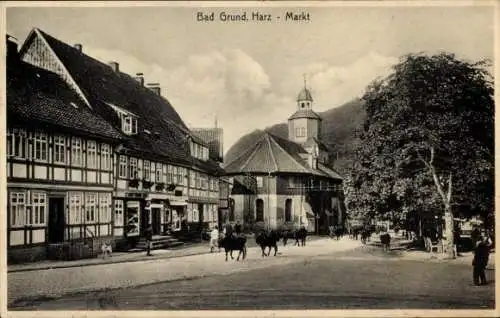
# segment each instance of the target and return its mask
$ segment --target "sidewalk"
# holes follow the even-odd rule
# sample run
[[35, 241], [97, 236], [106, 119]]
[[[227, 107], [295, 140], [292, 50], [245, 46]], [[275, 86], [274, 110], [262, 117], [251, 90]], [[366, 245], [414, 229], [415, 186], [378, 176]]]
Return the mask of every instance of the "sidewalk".
[[[17, 272], [43, 270], [74, 267], [89, 266], [130, 262], [136, 262], [181, 257], [194, 255], [209, 254], [209, 241], [198, 243], [186, 243], [185, 245], [171, 249], [156, 249], [151, 251], [152, 256], [146, 256], [146, 251], [132, 252], [113, 252], [112, 256], [104, 259], [100, 255], [96, 258], [85, 259], [69, 261], [55, 261], [49, 260], [31, 263], [13, 264], [7, 266], [7, 272]], [[247, 247], [256, 247], [254, 236], [248, 236]], [[318, 240], [324, 238], [317, 236], [308, 236], [308, 242]], [[293, 241], [289, 239], [288, 243], [293, 245]], [[278, 243], [281, 248], [282, 242]]]

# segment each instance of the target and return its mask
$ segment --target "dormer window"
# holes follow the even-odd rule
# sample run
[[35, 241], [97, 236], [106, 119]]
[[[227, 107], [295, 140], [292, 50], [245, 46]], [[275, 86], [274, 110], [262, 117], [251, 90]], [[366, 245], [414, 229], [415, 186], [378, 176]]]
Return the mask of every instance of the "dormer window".
[[134, 117], [130, 115], [122, 115], [122, 131], [126, 134], [130, 135], [135, 134], [137, 134], [137, 118]]
[[198, 144], [192, 141], [190, 143], [190, 148], [191, 156], [201, 160], [206, 161], [209, 159], [209, 149], [205, 146]]

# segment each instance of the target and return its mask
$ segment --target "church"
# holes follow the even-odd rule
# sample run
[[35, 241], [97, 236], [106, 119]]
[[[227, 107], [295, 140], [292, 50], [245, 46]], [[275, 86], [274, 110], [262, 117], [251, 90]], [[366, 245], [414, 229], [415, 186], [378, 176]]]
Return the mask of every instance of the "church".
[[266, 131], [262, 137], [255, 141], [254, 145], [231, 162], [227, 163], [224, 169], [232, 182], [230, 212], [229, 222], [239, 222], [247, 230], [270, 229], [291, 229], [305, 226], [308, 232], [319, 234], [327, 233], [330, 226], [342, 225], [343, 220], [342, 177], [328, 165], [330, 160], [328, 147], [321, 141], [322, 118], [314, 111], [312, 95], [304, 80], [304, 87], [297, 96], [296, 110], [288, 119], [288, 138], [284, 139]]

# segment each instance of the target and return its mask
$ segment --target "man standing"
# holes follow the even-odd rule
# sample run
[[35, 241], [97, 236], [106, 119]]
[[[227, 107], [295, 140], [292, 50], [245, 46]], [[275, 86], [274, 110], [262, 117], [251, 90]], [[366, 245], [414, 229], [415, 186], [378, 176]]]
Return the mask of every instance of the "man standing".
[[237, 221], [235, 227], [235, 232], [236, 236], [240, 236], [241, 232], [241, 226], [239, 222], [240, 221]]
[[146, 244], [147, 256], [152, 256], [151, 252], [152, 238], [152, 227], [150, 226], [149, 225], [145, 231]]
[[210, 234], [210, 252], [212, 253], [214, 248], [216, 248], [217, 247], [220, 251], [219, 243], [218, 245], [219, 239], [219, 235], [218, 226], [216, 225], [213, 229]]
[[486, 285], [485, 270], [488, 262], [489, 256], [489, 247], [486, 241], [486, 239], [481, 236], [474, 251], [474, 256], [472, 264], [473, 266], [473, 280], [475, 285]]
[[227, 238], [231, 238], [233, 230], [233, 229], [230, 223], [228, 223], [230, 222], [226, 223], [225, 228], [225, 235]]

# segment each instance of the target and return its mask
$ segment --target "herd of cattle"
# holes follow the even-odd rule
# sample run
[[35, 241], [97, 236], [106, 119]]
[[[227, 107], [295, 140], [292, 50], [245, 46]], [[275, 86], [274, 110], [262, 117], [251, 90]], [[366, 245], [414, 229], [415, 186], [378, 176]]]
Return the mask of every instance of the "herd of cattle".
[[[295, 246], [306, 246], [307, 229], [303, 228], [295, 230], [286, 230], [280, 231], [276, 230], [262, 231], [257, 234], [255, 238], [256, 243], [262, 249], [262, 257], [270, 255], [272, 249], [274, 249], [274, 256], [276, 256], [278, 251], [278, 243], [281, 239], [285, 247], [289, 239], [295, 239]], [[242, 256], [243, 261], [246, 257], [247, 247], [246, 249], [247, 237], [243, 234], [238, 235], [234, 234], [226, 237], [223, 236], [219, 239], [218, 244], [219, 248], [224, 248], [226, 261], [228, 260], [228, 256], [229, 254], [233, 260], [232, 251], [238, 251], [237, 262]], [[266, 254], [266, 249], [268, 250]]]
[[[261, 248], [262, 252], [261, 257], [269, 256], [273, 248], [275, 257], [278, 251], [278, 243], [281, 239], [285, 247], [290, 239], [295, 239], [295, 246], [306, 246], [307, 230], [304, 228], [293, 230], [263, 230], [256, 234], [255, 239], [256, 244]], [[246, 257], [247, 248], [246, 247], [247, 239], [244, 234], [236, 235], [234, 234], [226, 237], [221, 236], [218, 241], [218, 247], [224, 249], [226, 262], [229, 256], [233, 259], [233, 251], [238, 251], [237, 261], [242, 257], [243, 261]], [[330, 229], [330, 237], [338, 240], [343, 236], [347, 234], [353, 239], [357, 240], [360, 238], [363, 245], [367, 242], [375, 231], [375, 229], [368, 227], [354, 227], [348, 230], [339, 227]], [[381, 233], [380, 238], [384, 251], [389, 249], [391, 237], [388, 233]]]

